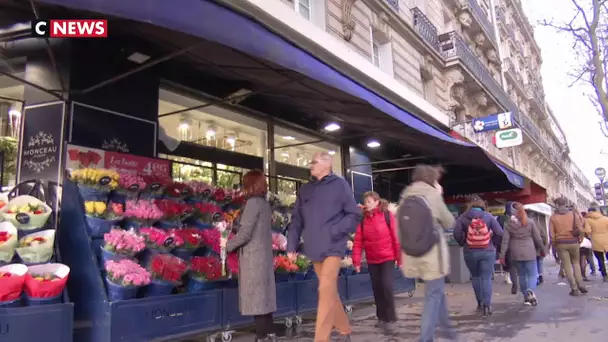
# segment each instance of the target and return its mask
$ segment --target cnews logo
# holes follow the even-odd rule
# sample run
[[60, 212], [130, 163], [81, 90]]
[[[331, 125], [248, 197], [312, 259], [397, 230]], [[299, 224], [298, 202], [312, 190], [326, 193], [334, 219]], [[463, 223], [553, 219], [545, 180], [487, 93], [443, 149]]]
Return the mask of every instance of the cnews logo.
[[37, 20], [32, 22], [31, 33], [33, 37], [62, 38], [107, 38], [107, 20], [95, 19], [82, 20], [76, 19], [69, 19], [67, 20]]

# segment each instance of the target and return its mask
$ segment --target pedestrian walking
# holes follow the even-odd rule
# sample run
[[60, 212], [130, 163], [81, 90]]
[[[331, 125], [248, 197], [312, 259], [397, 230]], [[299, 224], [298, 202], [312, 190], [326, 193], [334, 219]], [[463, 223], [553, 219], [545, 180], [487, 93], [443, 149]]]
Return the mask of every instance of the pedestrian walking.
[[311, 260], [319, 280], [318, 305], [314, 341], [329, 341], [331, 333], [334, 327], [339, 331], [338, 341], [350, 341], [351, 327], [346, 313], [339, 297], [337, 283], [342, 259], [345, 255], [348, 236], [355, 231], [361, 216], [360, 210], [356, 202], [351, 188], [344, 178], [339, 177], [332, 172], [333, 158], [327, 152], [315, 154], [310, 162], [310, 169], [312, 180], [300, 187], [292, 213], [292, 218], [288, 231], [288, 245], [287, 249], [289, 257], [295, 261], [298, 247], [302, 237], [304, 243], [302, 253]]
[[554, 214], [550, 218], [550, 239], [552, 244], [556, 249], [565, 274], [571, 288], [570, 295], [577, 296], [588, 292], [584, 285], [580, 265], [580, 249], [579, 245], [582, 239], [584, 229], [582, 221], [575, 212], [568, 209], [567, 206], [568, 201], [563, 196], [555, 200], [556, 209]]
[[[512, 263], [510, 258], [510, 254], [506, 250], [505, 257], [505, 262], [503, 266], [505, 271], [507, 272], [505, 276], [505, 281], [507, 284], [511, 284], [511, 292], [514, 296], [516, 294], [519, 287], [519, 283], [517, 269]], [[504, 231], [505, 225], [511, 218], [514, 212], [513, 207], [513, 202], [507, 202], [505, 205], [505, 213], [497, 219]], [[501, 250], [499, 254], [503, 251]], [[500, 249], [502, 248], [502, 244]]]
[[549, 252], [549, 245], [550, 247], [549, 241], [548, 234], [546, 229], [535, 224], [535, 227], [537, 227], [540, 234], [543, 245], [543, 247], [537, 251], [537, 258], [536, 258], [538, 278], [537, 279], [537, 285], [543, 284], [544, 280], [543, 274], [544, 272], [544, 259]]
[[512, 266], [517, 267], [520, 289], [524, 297], [524, 304], [536, 306], [538, 302], [534, 290], [536, 289], [538, 277], [537, 256], [537, 251], [541, 250], [544, 246], [538, 229], [533, 220], [528, 219], [524, 206], [520, 203], [514, 203], [513, 208], [515, 212], [505, 224], [505, 228], [502, 241], [502, 247], [501, 262], [504, 263], [507, 250], [510, 255]]
[[354, 241], [352, 257], [356, 272], [361, 272], [362, 251], [365, 251], [376, 307], [376, 313], [378, 320], [377, 327], [382, 328], [387, 335], [392, 335], [395, 331], [396, 315], [393, 290], [393, 271], [396, 265], [400, 265], [400, 259], [401, 253], [396, 230], [397, 226], [395, 218], [388, 208], [389, 203], [380, 197], [376, 192], [371, 191], [364, 194], [364, 216], [356, 231]]
[[[586, 264], [589, 265], [590, 269], [590, 273], [591, 277], [596, 275], [596, 270], [595, 259], [592, 249], [591, 252], [587, 254]], [[588, 212], [581, 212], [581, 215], [584, 220], [586, 220]], [[585, 275], [585, 270], [582, 270], [583, 274], [584, 277]], [[590, 240], [590, 238], [586, 233], [586, 237]]]
[[454, 228], [454, 238], [463, 248], [465, 262], [472, 276], [472, 285], [478, 305], [477, 310], [485, 316], [491, 316], [492, 283], [493, 284], [492, 278], [496, 261], [496, 249], [493, 242], [493, 236], [501, 237], [504, 231], [498, 222], [487, 210], [486, 204], [480, 197], [473, 197], [469, 203], [469, 209], [457, 219]]
[[603, 277], [604, 282], [608, 282], [608, 277], [605, 264], [606, 259], [605, 259], [608, 254], [608, 218], [595, 208], [589, 208], [587, 216], [585, 220], [584, 230], [590, 237], [593, 253], [598, 261], [598, 267]]
[[239, 308], [242, 315], [254, 316], [256, 335], [256, 341], [272, 341], [276, 340], [273, 322], [273, 314], [276, 310], [276, 294], [273, 261], [271, 227], [272, 210], [265, 198], [267, 190], [266, 176], [260, 170], [253, 170], [246, 173], [243, 178], [243, 192], [247, 199], [241, 216], [236, 228], [236, 236], [229, 240], [222, 238], [220, 242], [227, 252], [237, 251], [239, 259], [239, 280], [238, 284], [239, 302]]
[[404, 255], [402, 255], [402, 270], [405, 276], [411, 278], [422, 279], [425, 284], [425, 299], [421, 322], [420, 342], [434, 342], [434, 334], [438, 324], [445, 328], [450, 339], [455, 340], [457, 336], [448, 313], [445, 291], [445, 278], [449, 273], [449, 255], [444, 230], [454, 225], [454, 218], [444, 202], [442, 195], [443, 191], [439, 183], [443, 170], [439, 167], [427, 165], [417, 165], [412, 174], [412, 183], [402, 192], [397, 214], [400, 242]]

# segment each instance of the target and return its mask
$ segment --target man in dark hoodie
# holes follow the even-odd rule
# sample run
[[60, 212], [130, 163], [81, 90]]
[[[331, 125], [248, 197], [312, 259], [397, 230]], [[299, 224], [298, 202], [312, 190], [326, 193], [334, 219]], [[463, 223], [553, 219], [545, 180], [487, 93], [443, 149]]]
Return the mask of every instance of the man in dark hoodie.
[[295, 261], [296, 251], [302, 237], [304, 241], [302, 253], [308, 257], [313, 263], [315, 271], [319, 279], [318, 306], [314, 341], [329, 341], [332, 330], [334, 326], [340, 333], [338, 341], [350, 341], [351, 327], [339, 297], [337, 283], [342, 259], [345, 255], [348, 236], [355, 231], [361, 216], [361, 211], [356, 202], [351, 187], [344, 179], [332, 173], [333, 158], [327, 152], [315, 154], [310, 163], [312, 181], [302, 186], [298, 193], [288, 232], [288, 243], [287, 250], [291, 259]]

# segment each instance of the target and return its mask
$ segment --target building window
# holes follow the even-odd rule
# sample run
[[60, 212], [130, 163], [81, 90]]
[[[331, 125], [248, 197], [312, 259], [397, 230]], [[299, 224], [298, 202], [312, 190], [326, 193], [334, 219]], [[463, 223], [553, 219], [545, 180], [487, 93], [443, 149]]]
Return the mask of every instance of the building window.
[[370, 27], [371, 55], [372, 63], [377, 67], [389, 75], [393, 76], [393, 61], [392, 46], [390, 41], [386, 33], [376, 29], [372, 25]]
[[381, 67], [380, 58], [380, 50], [378, 42], [372, 37], [372, 60], [374, 65], [379, 68]]
[[301, 16], [310, 21], [312, 20], [312, 14], [311, 1], [309, 0], [289, 0], [289, 2], [293, 2], [294, 10], [301, 15]]

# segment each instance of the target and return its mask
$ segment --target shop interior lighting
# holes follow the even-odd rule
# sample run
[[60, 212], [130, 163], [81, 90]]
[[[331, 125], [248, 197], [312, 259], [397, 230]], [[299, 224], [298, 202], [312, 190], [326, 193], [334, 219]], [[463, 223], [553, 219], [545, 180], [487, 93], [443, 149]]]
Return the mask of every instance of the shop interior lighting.
[[13, 103], [10, 108], [9, 111], [9, 116], [19, 118], [17, 117], [21, 117], [21, 113], [22, 114], [17, 103]]
[[329, 132], [333, 132], [338, 130], [342, 127], [339, 124], [335, 123], [330, 123], [324, 127], [324, 131], [325, 130]]
[[282, 155], [282, 157], [289, 158], [289, 153], [288, 152], [284, 152], [280, 155]]
[[150, 56], [137, 52], [135, 52], [130, 55], [126, 58], [130, 61], [138, 64], [142, 64], [149, 60], [150, 58]]
[[295, 137], [291, 136], [283, 136], [282, 138], [285, 140], [295, 140]]
[[210, 125], [206, 133], [206, 137], [208, 140], [214, 138], [217, 132], [217, 130], [214, 125]]
[[333, 156], [334, 155], [336, 154], [336, 151], [332, 150], [330, 150], [329, 149], [328, 154]]
[[190, 121], [187, 119], [184, 118], [180, 120], [179, 129], [179, 130], [183, 131], [189, 129], [190, 127]]
[[226, 142], [230, 145], [233, 150], [236, 144], [237, 138], [237, 134], [235, 133], [231, 133], [227, 135]]
[[381, 146], [381, 145], [378, 141], [374, 140], [373, 140], [369, 142], [368, 141], [367, 146], [370, 148], [376, 148]]

